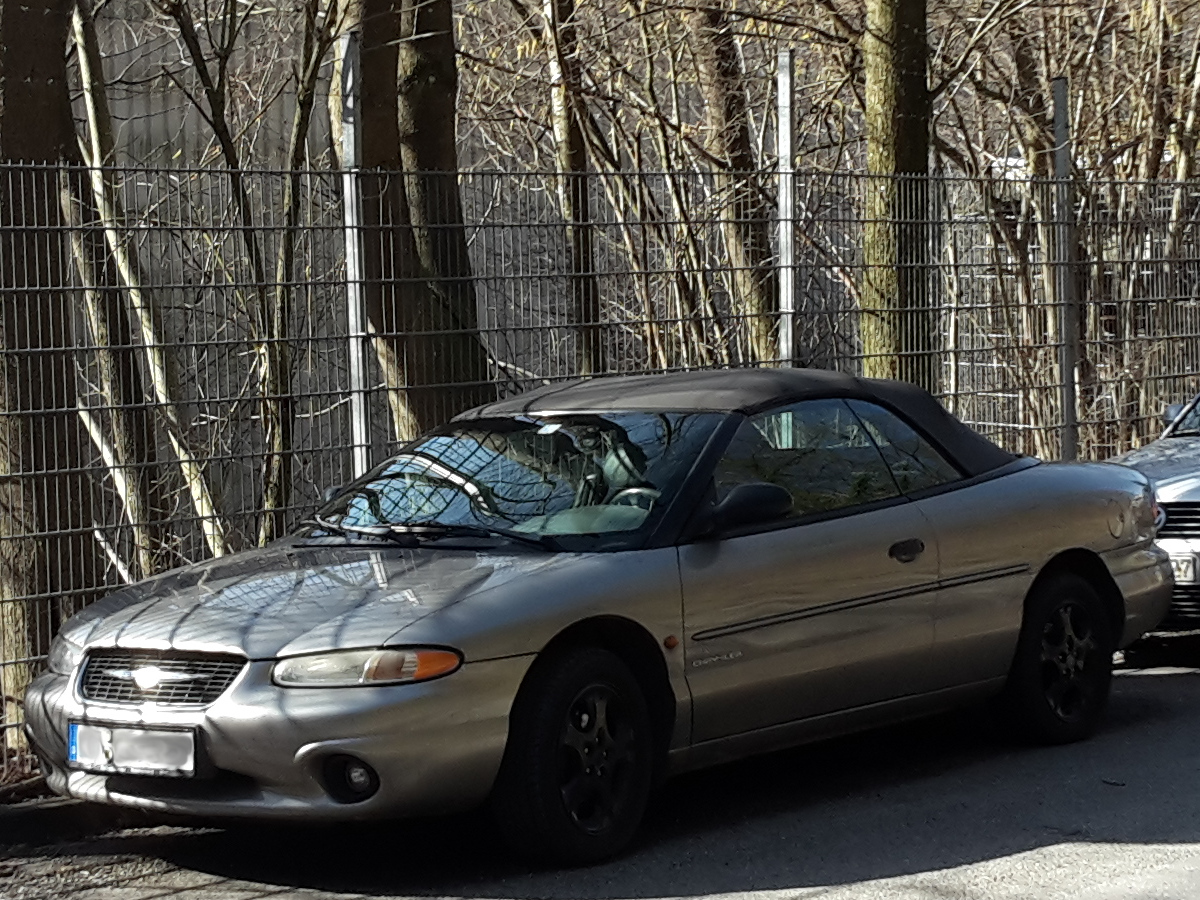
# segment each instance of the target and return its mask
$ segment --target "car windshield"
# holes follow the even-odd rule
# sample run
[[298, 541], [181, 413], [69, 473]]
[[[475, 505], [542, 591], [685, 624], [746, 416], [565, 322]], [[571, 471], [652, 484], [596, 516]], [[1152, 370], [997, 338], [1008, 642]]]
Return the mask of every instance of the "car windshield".
[[722, 416], [717, 413], [666, 413], [624, 412], [485, 419], [451, 424], [415, 442], [353, 484], [318, 512], [307, 533], [449, 536], [494, 536], [576, 550], [634, 547], [650, 532], [675, 495]]

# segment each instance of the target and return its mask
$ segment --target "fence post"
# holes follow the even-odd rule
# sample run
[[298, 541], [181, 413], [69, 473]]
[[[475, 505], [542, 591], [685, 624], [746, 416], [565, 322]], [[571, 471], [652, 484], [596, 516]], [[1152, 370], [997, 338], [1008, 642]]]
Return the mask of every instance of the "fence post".
[[353, 29], [342, 36], [341, 56], [342, 136], [341, 142], [347, 312], [348, 322], [352, 472], [355, 479], [363, 475], [369, 467], [370, 435], [370, 413], [366, 379], [367, 324], [363, 275], [364, 270], [361, 237], [362, 211], [358, 175], [361, 161], [360, 62], [360, 33]]
[[778, 256], [777, 273], [778, 306], [779, 312], [778, 347], [779, 366], [792, 367], [795, 352], [794, 331], [795, 305], [795, 236], [793, 159], [794, 155], [793, 131], [794, 49], [781, 49], [778, 54], [777, 81], [777, 164], [778, 168], [777, 235]]
[[1062, 417], [1061, 434], [1061, 459], [1074, 460], [1078, 455], [1079, 426], [1078, 421], [1076, 371], [1078, 356], [1079, 318], [1075, 292], [1076, 285], [1074, 259], [1074, 205], [1069, 117], [1068, 81], [1064, 76], [1052, 80], [1055, 151], [1055, 264], [1060, 340], [1059, 357]]

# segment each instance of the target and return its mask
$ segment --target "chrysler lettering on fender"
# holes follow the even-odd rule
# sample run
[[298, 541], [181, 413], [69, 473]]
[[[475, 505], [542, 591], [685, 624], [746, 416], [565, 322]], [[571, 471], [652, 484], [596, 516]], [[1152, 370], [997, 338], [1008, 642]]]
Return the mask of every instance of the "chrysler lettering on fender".
[[738, 649], [730, 652], [693, 660], [691, 664], [694, 667], [700, 667], [719, 662], [731, 661], [741, 657], [744, 653]]

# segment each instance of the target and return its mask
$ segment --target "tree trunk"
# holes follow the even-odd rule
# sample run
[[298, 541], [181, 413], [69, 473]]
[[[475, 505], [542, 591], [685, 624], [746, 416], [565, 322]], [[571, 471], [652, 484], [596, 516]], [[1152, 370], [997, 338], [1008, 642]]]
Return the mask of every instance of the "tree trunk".
[[358, 180], [362, 197], [364, 287], [368, 325], [386, 389], [395, 440], [402, 441], [412, 437], [421, 429], [421, 421], [411, 412], [408, 404], [403, 325], [405, 308], [417, 305], [416, 253], [400, 171], [400, 139], [397, 114], [400, 19], [398, 0], [364, 0], [349, 7], [346, 28], [361, 27], [361, 173]]
[[[348, 7], [344, 28], [361, 28], [361, 173], [364, 273], [368, 326], [387, 392], [395, 441], [409, 440], [460, 411], [491, 398], [486, 350], [481, 342], [458, 187], [454, 113], [457, 87], [450, 2], [439, 0], [363, 0]], [[340, 122], [340, 96], [331, 97], [331, 117]]]
[[572, 317], [577, 330], [576, 369], [579, 375], [599, 374], [605, 370], [604, 350], [600, 322], [600, 296], [596, 278], [593, 231], [591, 223], [588, 175], [588, 153], [584, 129], [581, 65], [578, 56], [575, 0], [543, 0], [543, 14], [546, 24], [548, 67], [551, 86], [551, 122], [554, 141], [560, 203], [565, 221]]
[[751, 361], [764, 362], [777, 360], [778, 352], [774, 337], [777, 308], [777, 296], [770, 241], [771, 223], [770, 205], [757, 179], [758, 162], [754, 149], [741, 57], [726, 10], [713, 6], [689, 12], [689, 23], [701, 92], [704, 99], [709, 152], [724, 166], [717, 185], [722, 202], [721, 218], [733, 284], [733, 305], [746, 319]]
[[867, 179], [864, 204], [862, 343], [866, 376], [900, 378], [935, 390], [934, 349], [935, 331], [927, 282], [929, 260], [928, 167], [930, 108], [927, 72], [926, 0], [868, 0], [863, 50], [866, 78]]
[[407, 405], [417, 431], [428, 429], [463, 410], [484, 402], [494, 395], [488, 376], [488, 354], [480, 339], [477, 307], [458, 182], [455, 119], [457, 76], [451, 0], [401, 0], [398, 66], [398, 120], [401, 166], [405, 172], [404, 187], [419, 272], [415, 301], [402, 320], [405, 330]]
[[332, 43], [333, 6], [323, 9], [320, 0], [306, 0], [303, 6], [304, 29], [294, 111], [287, 154], [289, 170], [284, 186], [282, 228], [277, 249], [275, 283], [264, 318], [266, 325], [263, 362], [263, 405], [265, 458], [263, 473], [263, 512], [259, 532], [259, 544], [263, 545], [283, 535], [292, 494], [295, 415], [291, 334], [294, 284], [300, 280], [294, 271], [296, 238], [300, 224], [301, 172], [307, 160], [306, 142], [316, 98], [316, 91], [320, 70]]
[[132, 578], [147, 578], [159, 570], [161, 541], [157, 521], [163, 509], [158, 487], [153, 423], [130, 327], [120, 290], [112, 287], [116, 279], [102, 234], [103, 225], [92, 197], [92, 187], [85, 173], [70, 169], [60, 176], [60, 198], [64, 226], [69, 229], [71, 253], [81, 284], [82, 312], [91, 336], [99, 407], [92, 412], [80, 407], [81, 418], [96, 414], [98, 420], [91, 420], [89, 432], [107, 466], [132, 535], [132, 559], [128, 566]]
[[[116, 189], [108, 173], [73, 170], [63, 175], [62, 196], [64, 222], [70, 229], [72, 254], [84, 288], [81, 292], [85, 317], [95, 348], [99, 392], [111, 433], [111, 477], [123, 505], [133, 537], [134, 563], [130, 568], [135, 577], [149, 577], [161, 567], [161, 537], [157, 521], [165, 507], [158, 478], [154, 423], [128, 313], [119, 287], [120, 276], [103, 239], [105, 224], [92, 186], [100, 186], [104, 196], [116, 197]], [[100, 52], [90, 0], [74, 0], [72, 20], [73, 38], [78, 56], [79, 75], [87, 116], [87, 139], [81, 139], [86, 164], [94, 168], [114, 164], [115, 147]]]
[[[16, 722], [12, 704], [19, 703], [31, 673], [30, 659], [44, 653], [56, 619], [91, 598], [104, 573], [92, 529], [91, 492], [86, 472], [85, 439], [78, 419], [72, 329], [73, 304], [66, 272], [57, 175], [52, 169], [30, 168], [13, 172], [0, 183], [0, 285], [4, 293], [0, 317], [0, 658], [11, 662], [0, 667], [5, 722]], [[68, 37], [69, 7], [61, 0], [4, 0], [0, 5], [0, 160], [50, 164], [78, 158], [68, 93], [64, 48]], [[19, 729], [4, 732], [9, 746], [20, 745]]]

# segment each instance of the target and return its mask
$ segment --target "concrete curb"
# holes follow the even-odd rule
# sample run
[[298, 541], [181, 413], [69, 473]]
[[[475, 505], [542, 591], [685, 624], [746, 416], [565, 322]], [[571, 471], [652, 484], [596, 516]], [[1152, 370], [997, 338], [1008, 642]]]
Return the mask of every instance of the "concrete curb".
[[19, 846], [45, 846], [84, 838], [126, 828], [150, 825], [150, 819], [144, 811], [114, 807], [72, 799], [55, 797], [38, 799], [0, 806], [0, 858]]

